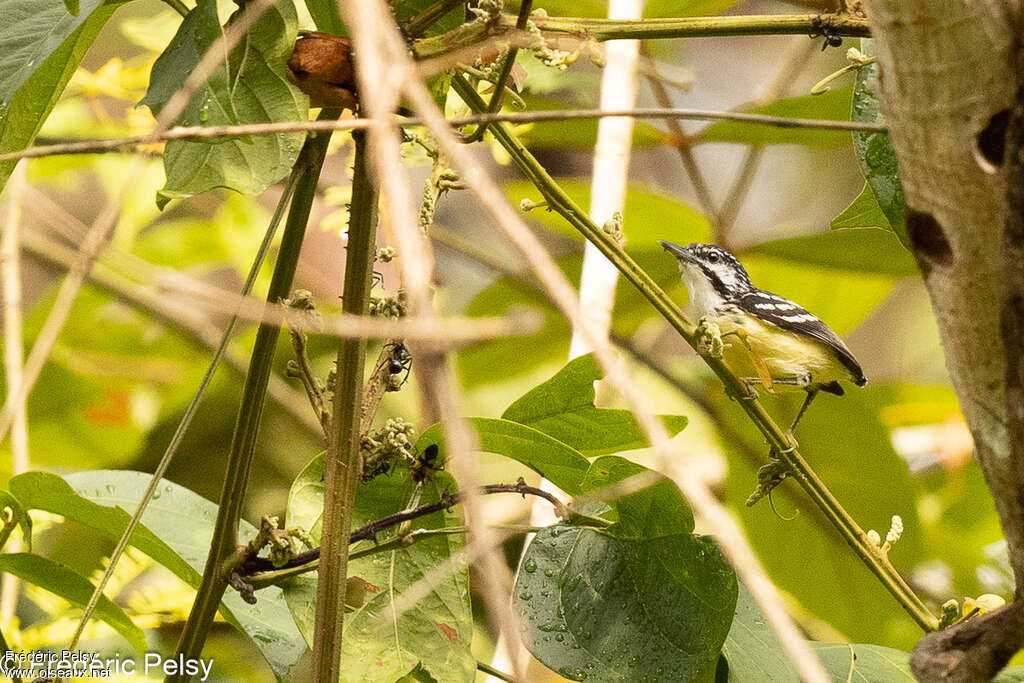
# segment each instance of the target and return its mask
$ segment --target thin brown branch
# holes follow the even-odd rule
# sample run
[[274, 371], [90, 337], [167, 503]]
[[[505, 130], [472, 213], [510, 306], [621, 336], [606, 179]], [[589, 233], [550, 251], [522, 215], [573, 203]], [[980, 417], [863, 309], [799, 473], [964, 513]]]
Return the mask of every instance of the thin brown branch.
[[[362, 541], [375, 541], [378, 534], [388, 528], [450, 508], [465, 501], [469, 494], [464, 491], [450, 493], [443, 493], [438, 501], [397, 512], [366, 524], [352, 531], [349, 537], [349, 545]], [[547, 501], [553, 506], [556, 516], [562, 520], [569, 520], [568, 508], [554, 495], [541, 489], [527, 485], [524, 479], [520, 478], [515, 484], [491, 484], [480, 487], [476, 493], [480, 495], [491, 495], [501, 493], [515, 493], [523, 496], [532, 495]], [[320, 559], [320, 548], [314, 548], [298, 554], [284, 565], [276, 567], [268, 559], [256, 556], [248, 557], [241, 567], [241, 576], [247, 576], [259, 572], [303, 566]]]
[[[861, 132], [887, 132], [885, 125], [861, 122], [792, 118], [739, 112], [677, 108], [637, 108], [617, 110], [586, 109], [519, 112], [498, 112], [491, 114], [478, 114], [448, 119], [448, 125], [455, 127], [493, 122], [534, 123], [616, 117], [630, 117], [638, 119], [729, 121], [786, 128], [837, 130]], [[0, 162], [57, 155], [86, 154], [129, 151], [135, 147], [174, 140], [198, 140], [247, 135], [266, 135], [300, 131], [355, 130], [369, 128], [373, 123], [366, 119], [347, 119], [336, 121], [301, 121], [201, 127], [197, 126], [181, 126], [150, 134], [113, 139], [84, 140], [77, 142], [39, 146], [0, 155]], [[418, 116], [392, 120], [392, 126], [424, 125]]]

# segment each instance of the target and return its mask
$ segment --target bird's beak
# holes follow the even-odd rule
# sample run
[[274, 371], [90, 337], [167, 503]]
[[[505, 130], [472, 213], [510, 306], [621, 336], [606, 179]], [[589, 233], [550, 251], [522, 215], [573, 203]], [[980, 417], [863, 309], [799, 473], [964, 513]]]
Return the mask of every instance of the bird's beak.
[[678, 259], [688, 262], [692, 262], [692, 257], [687, 249], [669, 241], [659, 240], [659, 242], [663, 247], [667, 251], [673, 255]]

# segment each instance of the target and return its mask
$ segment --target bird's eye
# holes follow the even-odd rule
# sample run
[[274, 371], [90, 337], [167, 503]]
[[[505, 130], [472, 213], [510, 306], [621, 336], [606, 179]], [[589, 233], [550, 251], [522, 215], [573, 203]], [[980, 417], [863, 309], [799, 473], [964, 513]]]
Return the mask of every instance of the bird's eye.
[[716, 252], [711, 252], [707, 257], [708, 261], [711, 263], [718, 263], [719, 261], [719, 256]]

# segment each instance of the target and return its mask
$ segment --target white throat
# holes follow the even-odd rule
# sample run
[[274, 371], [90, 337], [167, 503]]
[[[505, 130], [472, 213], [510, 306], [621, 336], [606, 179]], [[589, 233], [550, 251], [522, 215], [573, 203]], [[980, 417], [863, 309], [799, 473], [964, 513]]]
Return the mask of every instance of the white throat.
[[697, 317], [705, 316], [722, 305], [724, 300], [697, 266], [691, 266], [680, 260], [679, 265], [682, 279], [689, 293], [690, 303]]

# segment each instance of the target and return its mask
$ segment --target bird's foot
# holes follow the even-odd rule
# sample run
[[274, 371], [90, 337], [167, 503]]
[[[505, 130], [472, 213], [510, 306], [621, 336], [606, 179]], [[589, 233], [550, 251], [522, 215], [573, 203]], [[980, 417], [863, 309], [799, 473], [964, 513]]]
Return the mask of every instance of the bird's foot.
[[703, 356], [707, 356], [718, 359], [722, 358], [724, 351], [724, 345], [720, 329], [717, 324], [709, 320], [705, 317], [701, 317], [696, 328], [695, 333], [697, 344], [697, 351]]

